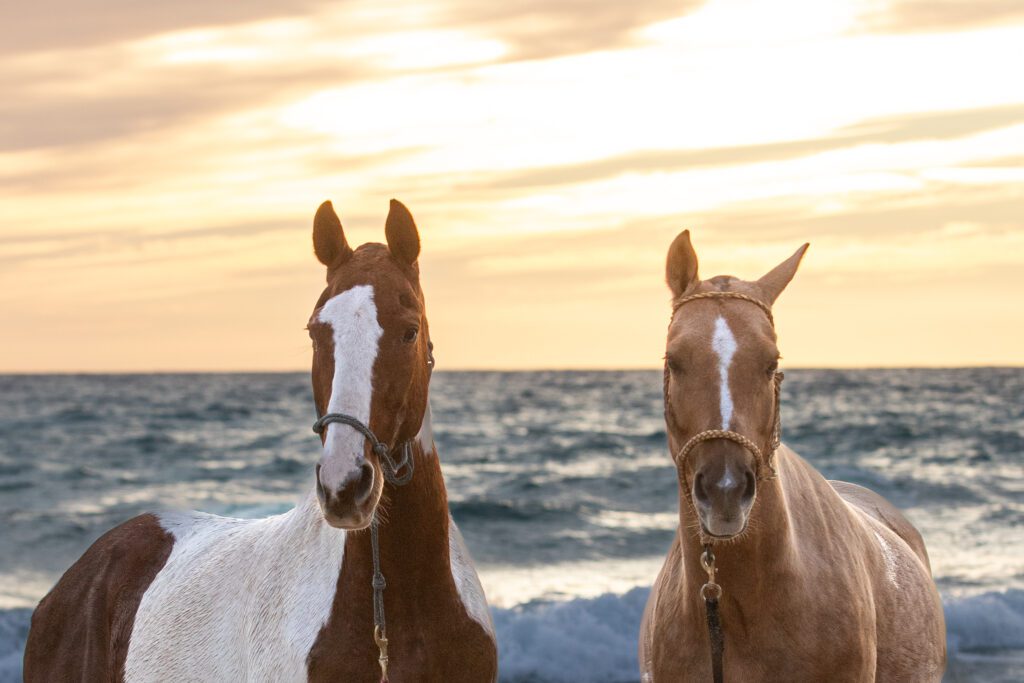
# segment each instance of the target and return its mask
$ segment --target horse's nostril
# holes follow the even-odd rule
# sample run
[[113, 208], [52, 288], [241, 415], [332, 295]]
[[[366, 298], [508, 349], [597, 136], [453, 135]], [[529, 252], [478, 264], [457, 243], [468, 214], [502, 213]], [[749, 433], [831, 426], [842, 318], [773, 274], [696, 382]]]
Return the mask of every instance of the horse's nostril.
[[698, 473], [695, 478], [694, 483], [694, 497], [701, 505], [710, 505], [710, 498], [704, 484], [706, 481], [703, 473]]
[[354, 495], [354, 499], [357, 504], [363, 504], [369, 497], [372, 492], [374, 483], [374, 469], [370, 464], [365, 463], [361, 466], [359, 477]]
[[748, 470], [745, 474], [745, 486], [742, 497], [742, 503], [747, 504], [754, 498], [756, 491], [756, 479], [753, 473]]

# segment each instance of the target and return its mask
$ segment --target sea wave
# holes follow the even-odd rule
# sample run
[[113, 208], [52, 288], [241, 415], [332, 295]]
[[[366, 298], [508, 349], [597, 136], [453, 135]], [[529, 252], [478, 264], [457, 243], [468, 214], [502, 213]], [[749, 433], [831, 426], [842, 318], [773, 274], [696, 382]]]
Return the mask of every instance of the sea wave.
[[985, 593], [969, 597], [945, 599], [944, 606], [947, 629], [947, 643], [951, 652], [1008, 649], [1024, 649], [1024, 590], [1009, 589], [1004, 591]]
[[[531, 603], [493, 611], [499, 641], [501, 683], [634, 683], [638, 681], [636, 647], [638, 631], [649, 588], [636, 588], [623, 594], [607, 594], [593, 598], [550, 603]], [[997, 658], [1000, 652], [1024, 650], [1024, 590], [1013, 589], [944, 600], [950, 658], [955, 662], [961, 655], [971, 668], [978, 665], [980, 652]], [[23, 609], [0, 610], [0, 683], [21, 681], [22, 656], [32, 610]]]

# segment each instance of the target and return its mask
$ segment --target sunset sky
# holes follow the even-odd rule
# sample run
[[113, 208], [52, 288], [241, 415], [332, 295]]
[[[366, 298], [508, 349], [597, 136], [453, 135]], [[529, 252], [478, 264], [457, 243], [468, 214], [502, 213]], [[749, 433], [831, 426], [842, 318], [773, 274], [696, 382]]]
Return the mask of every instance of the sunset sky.
[[323, 284], [323, 269], [312, 255], [310, 231], [317, 204], [332, 198], [352, 244], [381, 240], [389, 198], [400, 198], [415, 215], [423, 242], [421, 267], [439, 368], [651, 368], [660, 366], [670, 306], [663, 276], [666, 247], [681, 229], [690, 228], [705, 277], [724, 273], [754, 279], [810, 241], [801, 271], [775, 308], [786, 366], [1020, 365], [1024, 358], [1024, 3], [1015, 0], [925, 1], [736, 0], [627, 2], [620, 0], [249, 1], [244, 3], [39, 0], [0, 8], [0, 371], [290, 370], [308, 367], [310, 352], [304, 326]]

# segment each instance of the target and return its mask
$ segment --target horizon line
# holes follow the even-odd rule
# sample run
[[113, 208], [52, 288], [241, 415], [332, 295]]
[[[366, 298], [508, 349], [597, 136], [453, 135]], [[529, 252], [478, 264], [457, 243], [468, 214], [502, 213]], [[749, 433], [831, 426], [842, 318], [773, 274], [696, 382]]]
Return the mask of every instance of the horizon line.
[[[0, 369], [0, 377], [27, 376], [95, 376], [112, 375], [133, 376], [156, 375], [223, 375], [286, 374], [309, 373], [309, 368], [287, 369], [218, 369], [88, 370], [10, 370]], [[473, 367], [439, 369], [436, 373], [502, 373], [506, 374], [556, 372], [574, 373], [627, 372], [654, 372], [663, 370], [662, 366], [626, 366], [622, 367], [549, 367], [523, 368]], [[1024, 369], [1024, 363], [1014, 364], [910, 365], [877, 365], [849, 366], [795, 365], [782, 368], [783, 370], [836, 371], [917, 370]]]

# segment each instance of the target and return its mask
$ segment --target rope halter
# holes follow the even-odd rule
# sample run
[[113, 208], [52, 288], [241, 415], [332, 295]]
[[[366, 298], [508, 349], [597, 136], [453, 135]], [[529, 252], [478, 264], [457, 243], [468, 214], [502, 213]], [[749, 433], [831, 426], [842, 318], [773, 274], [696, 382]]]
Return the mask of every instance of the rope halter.
[[362, 434], [371, 445], [372, 449], [379, 459], [386, 481], [396, 485], [403, 485], [409, 482], [413, 475], [415, 461], [412, 455], [412, 440], [407, 441], [401, 445], [401, 454], [400, 459], [396, 461], [392, 456], [392, 451], [387, 445], [379, 440], [371, 429], [361, 421], [353, 416], [342, 413], [327, 413], [317, 418], [312, 427], [313, 432], [322, 436], [328, 425], [332, 423], [340, 423], [351, 427]]
[[[712, 429], [701, 431], [686, 442], [676, 455], [674, 459], [680, 468], [684, 465], [689, 455], [698, 444], [713, 440], [727, 440], [735, 442], [749, 451], [754, 457], [757, 464], [758, 480], [771, 480], [776, 478], [775, 454], [781, 443], [780, 395], [784, 372], [776, 371], [773, 376], [774, 392], [774, 416], [772, 432], [768, 449], [764, 452], [749, 438], [735, 431], [723, 429]], [[681, 306], [693, 301], [707, 299], [734, 299], [751, 303], [759, 307], [767, 316], [770, 324], [774, 329], [774, 320], [770, 306], [759, 299], [737, 292], [704, 292], [680, 298], [673, 303], [673, 318]]]

